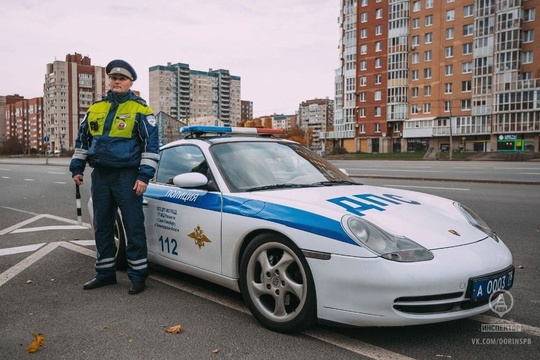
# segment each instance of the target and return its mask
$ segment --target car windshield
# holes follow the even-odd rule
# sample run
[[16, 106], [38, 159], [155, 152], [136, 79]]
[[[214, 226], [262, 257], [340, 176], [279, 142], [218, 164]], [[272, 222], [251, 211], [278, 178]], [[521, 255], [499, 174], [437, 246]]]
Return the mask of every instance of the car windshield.
[[355, 184], [354, 180], [332, 165], [327, 161], [313, 152], [298, 144], [282, 142], [245, 141], [243, 142], [233, 142], [214, 144], [210, 150], [225, 180], [232, 191], [252, 191], [291, 188], [326, 186], [349, 184]]

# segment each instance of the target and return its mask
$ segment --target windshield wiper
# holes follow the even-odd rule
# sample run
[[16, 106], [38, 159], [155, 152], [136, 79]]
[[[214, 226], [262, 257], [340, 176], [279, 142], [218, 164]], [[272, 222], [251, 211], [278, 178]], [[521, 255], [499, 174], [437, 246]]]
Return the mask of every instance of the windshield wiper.
[[276, 189], [297, 188], [306, 188], [313, 187], [322, 186], [322, 184], [272, 184], [274, 185], [269, 185], [254, 187], [246, 189], [244, 190], [247, 192], [255, 191], [270, 190]]
[[325, 186], [344, 185], [362, 185], [362, 184], [350, 181], [344, 180], [336, 180], [332, 181], [323, 181], [314, 183], [313, 185]]

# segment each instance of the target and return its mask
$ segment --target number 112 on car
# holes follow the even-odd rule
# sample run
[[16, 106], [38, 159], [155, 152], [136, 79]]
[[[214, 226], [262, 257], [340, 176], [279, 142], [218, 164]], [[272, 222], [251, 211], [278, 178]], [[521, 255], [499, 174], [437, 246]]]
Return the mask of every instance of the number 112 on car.
[[178, 244], [176, 239], [170, 239], [167, 237], [160, 236], [159, 240], [161, 247], [161, 251], [170, 254], [177, 256], [178, 256], [177, 248]]

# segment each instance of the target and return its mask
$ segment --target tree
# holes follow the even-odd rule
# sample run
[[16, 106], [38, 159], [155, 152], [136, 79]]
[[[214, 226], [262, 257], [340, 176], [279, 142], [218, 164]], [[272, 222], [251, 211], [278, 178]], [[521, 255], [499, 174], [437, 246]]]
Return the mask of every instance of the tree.
[[0, 147], [0, 154], [5, 155], [19, 155], [24, 154], [24, 150], [25, 150], [24, 146], [17, 137], [11, 136], [5, 141], [4, 141]]

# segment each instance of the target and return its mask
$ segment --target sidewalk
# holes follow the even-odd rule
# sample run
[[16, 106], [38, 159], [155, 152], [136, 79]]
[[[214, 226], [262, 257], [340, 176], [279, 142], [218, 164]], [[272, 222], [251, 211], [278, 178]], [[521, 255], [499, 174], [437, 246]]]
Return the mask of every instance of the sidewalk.
[[28, 165], [37, 165], [60, 166], [69, 166], [70, 160], [71, 162], [71, 157], [24, 157], [0, 157], [0, 164], [5, 164]]

